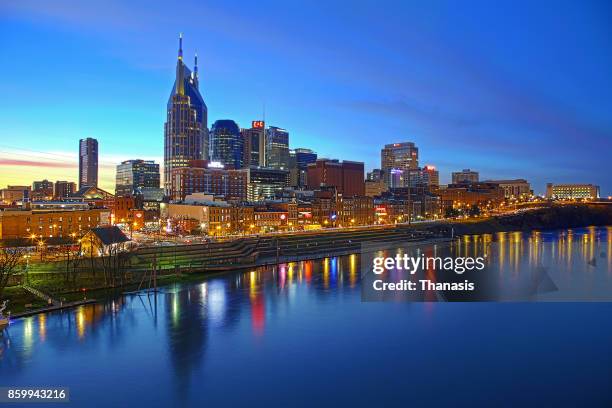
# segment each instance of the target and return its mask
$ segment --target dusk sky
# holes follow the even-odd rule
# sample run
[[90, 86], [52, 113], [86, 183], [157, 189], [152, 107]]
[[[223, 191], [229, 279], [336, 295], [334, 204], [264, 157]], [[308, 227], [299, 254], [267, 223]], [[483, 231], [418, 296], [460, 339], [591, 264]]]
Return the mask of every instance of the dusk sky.
[[420, 163], [437, 165], [442, 183], [449, 182], [451, 171], [470, 168], [481, 172], [481, 178], [528, 178], [536, 193], [543, 193], [546, 182], [582, 182], [600, 184], [602, 196], [612, 194], [612, 3], [608, 1], [466, 2], [451, 1], [393, 2], [314, 2], [96, 1], [17, 1], [0, 2], [0, 90], [0, 184], [29, 184], [39, 178], [77, 180], [78, 139], [93, 136], [100, 142], [101, 187], [114, 192], [114, 166], [122, 160], [141, 158], [162, 161], [166, 103], [173, 83], [179, 32], [184, 32], [184, 59], [191, 68], [195, 51], [199, 56], [201, 90], [209, 110], [209, 127], [217, 119], [234, 119], [241, 127], [261, 118], [264, 104], [267, 124], [290, 130], [290, 147], [311, 147], [322, 157], [364, 161], [368, 170], [380, 166], [380, 148], [386, 143], [412, 141], [420, 148]]

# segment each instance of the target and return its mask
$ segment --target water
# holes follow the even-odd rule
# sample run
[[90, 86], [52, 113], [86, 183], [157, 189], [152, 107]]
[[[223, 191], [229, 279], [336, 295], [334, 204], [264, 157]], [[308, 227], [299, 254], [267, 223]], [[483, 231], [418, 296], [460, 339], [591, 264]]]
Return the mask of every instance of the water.
[[[131, 296], [63, 312], [43, 314], [15, 321], [0, 340], [0, 386], [69, 386], [73, 406], [336, 406], [416, 406], [448, 404], [455, 406], [493, 405], [600, 406], [612, 403], [609, 386], [612, 382], [612, 303], [433, 303], [397, 302], [361, 303], [359, 256], [350, 256], [281, 265], [275, 268], [232, 274], [198, 283], [165, 287], [157, 297]], [[511, 277], [537, 262], [550, 263], [559, 269], [566, 265], [566, 275], [599, 253], [596, 272], [612, 275], [611, 230], [604, 228], [563, 232], [472, 237], [462, 244], [469, 251], [482, 240], [496, 241], [496, 260]], [[539, 251], [544, 242], [554, 244], [557, 251]]]

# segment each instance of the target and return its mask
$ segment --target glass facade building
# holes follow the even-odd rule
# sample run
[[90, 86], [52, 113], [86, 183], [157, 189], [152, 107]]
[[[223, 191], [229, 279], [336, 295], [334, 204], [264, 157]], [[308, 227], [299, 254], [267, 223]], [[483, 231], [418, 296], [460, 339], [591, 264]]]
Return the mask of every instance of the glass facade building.
[[283, 170], [289, 170], [289, 133], [284, 129], [276, 127], [269, 127], [266, 131], [266, 153], [267, 157], [266, 162], [267, 167]]
[[211, 128], [210, 135], [210, 155], [211, 161], [219, 162], [228, 167], [238, 169], [244, 167], [244, 140], [236, 121], [227, 120], [217, 120]]
[[159, 164], [154, 163], [154, 161], [136, 160], [129, 160], [123, 162], [116, 167], [116, 185], [115, 196], [129, 196], [138, 194], [138, 191], [143, 188], [159, 188], [160, 184], [160, 173]]
[[167, 104], [167, 118], [164, 129], [164, 189], [169, 195], [170, 187], [170, 174], [174, 168], [189, 166], [190, 160], [208, 160], [208, 136], [207, 107], [199, 91], [199, 81], [197, 61], [197, 54], [195, 58], [194, 70], [192, 73], [183, 62], [182, 41], [182, 36], [179, 41], [179, 50], [177, 62], [175, 82]]
[[86, 187], [97, 187], [98, 183], [98, 143], [96, 139], [90, 138], [80, 139], [79, 144], [79, 189]]

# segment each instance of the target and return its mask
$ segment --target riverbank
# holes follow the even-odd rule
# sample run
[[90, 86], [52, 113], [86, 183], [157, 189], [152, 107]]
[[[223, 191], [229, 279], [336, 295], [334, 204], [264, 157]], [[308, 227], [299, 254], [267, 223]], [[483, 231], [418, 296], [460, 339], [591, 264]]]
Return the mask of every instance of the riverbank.
[[[102, 300], [118, 296], [124, 292], [136, 290], [144, 282], [143, 287], [148, 288], [151, 266], [154, 262], [158, 265], [157, 285], [161, 287], [178, 283], [200, 281], [219, 274], [277, 264], [359, 253], [363, 244], [379, 243], [385, 245], [406, 244], [425, 245], [445, 240], [452, 236], [487, 234], [500, 232], [544, 230], [612, 225], [612, 206], [579, 204], [547, 207], [493, 218], [427, 222], [409, 225], [405, 224], [356, 229], [315, 231], [307, 234], [288, 233], [268, 236], [243, 238], [232, 241], [209, 244], [185, 245], [168, 248], [150, 247], [141, 249], [134, 254], [128, 270], [121, 280], [125, 284], [114, 287], [106, 287], [103, 273], [84, 269], [78, 272], [74, 281], [67, 281], [62, 272], [55, 272], [52, 264], [48, 270], [30, 274], [30, 285], [62, 302], [80, 302], [85, 298]], [[14, 313], [39, 311], [45, 311], [48, 305], [20, 287], [7, 288], [4, 297], [10, 300], [9, 308]], [[59, 262], [55, 270], [65, 269]], [[250, 262], [245, 261], [250, 256]]]

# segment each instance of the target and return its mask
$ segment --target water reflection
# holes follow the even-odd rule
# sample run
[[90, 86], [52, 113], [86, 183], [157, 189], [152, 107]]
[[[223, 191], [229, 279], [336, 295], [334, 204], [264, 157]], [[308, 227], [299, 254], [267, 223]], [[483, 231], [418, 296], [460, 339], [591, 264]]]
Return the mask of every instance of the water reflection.
[[[211, 343], [218, 349], [248, 358], [244, 353], [245, 339], [263, 339], [282, 322], [289, 309], [306, 306], [316, 308], [320, 301], [339, 303], [344, 296], [359, 297], [361, 274], [360, 255], [349, 255], [318, 260], [288, 263], [214, 278], [204, 282], [164, 287], [160, 293], [120, 296], [108, 302], [82, 306], [74, 309], [16, 320], [0, 338], [0, 375], [30, 381], [37, 378], [36, 367], [57, 354], [68, 353], [85, 359], [101, 354], [111, 361], [116, 357], [139, 364], [146, 360], [153, 367], [170, 372], [167, 377], [173, 384], [176, 395], [188, 395], [203, 380], [203, 370]], [[496, 266], [495, 272], [517, 282], [527, 266], [535, 268], [544, 266], [558, 269], [569, 282], [575, 283], [578, 279], [596, 291], [598, 272], [612, 276], [611, 244], [611, 228], [589, 228], [554, 232], [515, 232], [465, 236], [450, 245], [449, 250], [456, 256], [484, 256], [490, 266]], [[414, 250], [429, 257], [437, 256], [443, 249], [437, 245], [429, 245]], [[217, 340], [224, 333], [241, 333], [226, 345]], [[441, 300], [434, 290], [424, 294], [426, 301]], [[585, 270], [592, 274], [592, 281], [575, 275], [577, 270]], [[434, 281], [438, 278], [432, 267], [425, 271], [427, 279]], [[392, 251], [384, 251], [383, 256], [389, 256], [393, 253], [403, 254], [407, 249], [399, 248]]]

